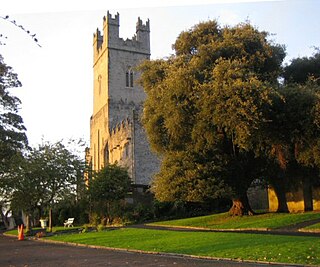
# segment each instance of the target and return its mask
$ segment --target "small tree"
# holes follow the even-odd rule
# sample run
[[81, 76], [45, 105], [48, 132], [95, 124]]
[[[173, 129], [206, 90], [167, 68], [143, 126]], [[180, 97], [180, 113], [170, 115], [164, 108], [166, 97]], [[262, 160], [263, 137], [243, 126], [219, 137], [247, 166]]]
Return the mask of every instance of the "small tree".
[[112, 210], [119, 204], [121, 200], [124, 200], [130, 188], [131, 184], [131, 180], [126, 169], [122, 167], [115, 165], [109, 164], [102, 169], [94, 175], [93, 180], [90, 181], [89, 186], [89, 193], [93, 206], [94, 211], [99, 213], [99, 215], [106, 218], [108, 224], [112, 223], [114, 216]]
[[52, 143], [46, 142], [31, 150], [25, 157], [23, 165], [13, 178], [14, 181], [12, 201], [16, 209], [24, 210], [28, 215], [32, 215], [36, 210], [38, 215], [42, 217], [44, 210], [49, 209], [49, 229], [52, 225], [50, 213], [52, 206], [56, 203], [72, 194], [76, 195], [78, 190], [80, 178], [83, 182], [83, 175], [85, 166], [84, 161], [79, 155], [75, 154], [61, 142]]

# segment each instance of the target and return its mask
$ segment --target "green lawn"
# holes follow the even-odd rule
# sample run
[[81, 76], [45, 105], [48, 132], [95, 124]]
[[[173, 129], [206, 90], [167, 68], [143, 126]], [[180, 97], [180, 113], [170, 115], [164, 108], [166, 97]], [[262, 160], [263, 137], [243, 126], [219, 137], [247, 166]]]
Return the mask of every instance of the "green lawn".
[[206, 216], [161, 222], [151, 223], [150, 225], [177, 226], [193, 227], [197, 227], [215, 229], [246, 229], [250, 228], [255, 229], [273, 229], [287, 226], [306, 221], [320, 218], [320, 213], [312, 212], [305, 212], [307, 213], [287, 214], [269, 213], [252, 216], [235, 217], [231, 217], [226, 213], [217, 214]]
[[[71, 230], [79, 229], [79, 227], [70, 227], [66, 228], [62, 226], [56, 226], [58, 227], [53, 227], [52, 229], [52, 233], [56, 233], [64, 231]], [[13, 230], [6, 231], [5, 233], [7, 234], [14, 235], [18, 235], [18, 233], [17, 229], [13, 229]], [[33, 230], [38, 230], [43, 229], [39, 227], [35, 227], [37, 228], [33, 228]], [[24, 228], [24, 232], [25, 234], [25, 230]]]
[[305, 229], [310, 230], [319, 230], [320, 232], [320, 223], [316, 223], [318, 224], [311, 225], [307, 227], [303, 228]]
[[127, 228], [123, 228], [118, 230], [112, 230], [101, 232], [94, 232], [78, 234], [63, 235], [48, 237], [48, 239], [69, 242], [117, 248], [131, 249], [156, 252], [164, 252], [203, 256], [217, 257], [235, 259], [253, 260], [288, 263], [320, 265], [320, 239], [317, 237], [308, 237], [280, 236], [265, 234], [218, 233], [208, 232], [180, 232], [161, 230], [131, 229]]
[[[191, 255], [244, 260], [288, 263], [318, 265], [320, 266], [320, 239], [316, 237], [288, 236], [280, 235], [212, 232], [183, 232], [164, 230], [155, 230], [139, 229], [121, 228], [117, 230], [108, 230], [100, 232], [74, 233], [45, 237], [45, 239], [107, 247], [128, 249], [157, 252], [164, 252]], [[312, 220], [320, 218], [320, 213], [312, 212], [307, 213], [291, 214], [280, 214], [272, 213], [262, 214], [255, 216], [231, 217], [226, 213], [179, 220], [153, 223], [158, 225], [173, 226], [200, 227], [214, 229], [260, 229], [284, 227], [305, 221]], [[52, 229], [55, 232], [73, 228], [67, 228], [60, 227]], [[320, 229], [320, 223], [308, 228], [316, 229]], [[16, 229], [9, 233], [17, 234]]]

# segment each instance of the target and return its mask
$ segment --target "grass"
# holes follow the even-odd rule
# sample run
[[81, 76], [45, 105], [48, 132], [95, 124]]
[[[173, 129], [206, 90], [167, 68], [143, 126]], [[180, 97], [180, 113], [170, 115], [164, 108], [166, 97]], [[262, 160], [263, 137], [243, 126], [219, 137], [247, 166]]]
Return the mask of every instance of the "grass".
[[313, 230], [319, 230], [320, 232], [320, 223], [316, 223], [318, 224], [314, 224], [304, 228], [304, 229]]
[[[255, 261], [274, 262], [308, 265], [320, 265], [320, 240], [318, 237], [274, 235], [266, 234], [260, 234], [213, 232], [189, 232], [162, 230], [120, 228], [116, 230], [109, 230], [98, 232], [74, 233], [45, 237], [45, 239], [98, 246], [156, 252], [162, 252], [230, 259]], [[155, 224], [169, 226], [178, 226], [197, 227], [215, 229], [229, 229], [268, 228], [272, 229], [296, 224], [302, 222], [320, 218], [320, 213], [312, 212], [292, 214], [284, 214], [268, 213], [255, 216], [231, 217], [226, 213], [207, 216], [162, 222], [152, 223]], [[68, 229], [76, 229], [74, 228], [53, 227], [53, 232], [57, 232]], [[314, 229], [320, 229], [320, 223], [307, 228]], [[17, 234], [16, 229], [10, 232]]]
[[261, 214], [254, 216], [231, 217], [226, 213], [217, 214], [206, 216], [184, 219], [152, 223], [149, 225], [177, 226], [196, 227], [214, 229], [267, 229], [273, 229], [287, 226], [292, 225], [306, 221], [320, 218], [320, 213], [312, 212], [307, 212], [305, 213], [289, 214], [269, 213]]
[[[70, 227], [66, 228], [62, 226], [57, 226], [52, 228], [52, 233], [56, 233], [64, 231], [73, 230], [80, 228], [78, 227]], [[6, 231], [5, 233], [11, 235], [18, 235], [18, 231], [17, 229], [13, 229], [13, 230]], [[35, 228], [32, 229], [34, 230], [38, 230], [43, 229], [39, 227], [35, 227]], [[24, 228], [24, 232], [25, 234], [25, 230]]]
[[63, 235], [48, 237], [48, 239], [75, 243], [127, 249], [132, 249], [145, 251], [174, 253], [201, 256], [205, 256], [246, 260], [274, 262], [317, 265], [320, 264], [320, 239], [316, 237], [288, 236], [260, 234], [223, 233], [185, 232], [181, 232], [161, 230], [155, 230], [137, 229], [121, 228], [123, 229], [77, 234]]

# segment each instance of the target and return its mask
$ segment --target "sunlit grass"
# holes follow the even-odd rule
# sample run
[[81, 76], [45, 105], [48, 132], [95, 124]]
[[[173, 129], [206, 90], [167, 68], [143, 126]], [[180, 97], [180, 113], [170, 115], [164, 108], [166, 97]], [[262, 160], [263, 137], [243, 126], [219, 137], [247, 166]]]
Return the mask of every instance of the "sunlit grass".
[[49, 237], [49, 239], [54, 240], [84, 244], [116, 248], [131, 249], [146, 251], [175, 253], [182, 254], [247, 260], [276, 262], [319, 265], [320, 261], [319, 257], [320, 253], [320, 239], [316, 237], [288, 236], [258, 234], [254, 234], [199, 232], [183, 232], [159, 230], [133, 229], [123, 228], [123, 229], [77, 234], [64, 235]]
[[318, 224], [314, 224], [304, 228], [304, 229], [311, 230], [319, 230], [320, 232], [320, 223], [316, 223]]
[[176, 220], [152, 223], [150, 225], [176, 226], [197, 227], [213, 229], [273, 229], [287, 226], [292, 225], [306, 221], [320, 218], [320, 213], [310, 212], [304, 213], [290, 214], [280, 213], [269, 213], [261, 214], [253, 216], [231, 217], [228, 213], [224, 213], [198, 217]]

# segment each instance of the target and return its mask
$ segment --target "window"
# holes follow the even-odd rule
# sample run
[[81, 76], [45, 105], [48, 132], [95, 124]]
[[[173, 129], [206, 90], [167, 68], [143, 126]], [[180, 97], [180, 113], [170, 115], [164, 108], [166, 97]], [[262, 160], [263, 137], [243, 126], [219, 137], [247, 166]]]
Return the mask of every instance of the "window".
[[134, 82], [134, 73], [131, 69], [130, 67], [126, 72], [126, 87], [128, 87], [133, 88]]
[[130, 87], [133, 87], [133, 71], [131, 71], [130, 74]]
[[126, 87], [129, 87], [130, 81], [129, 82], [130, 76], [129, 75], [129, 71], [127, 71], [126, 74]]
[[98, 83], [99, 91], [99, 95], [101, 95], [101, 91], [102, 83], [101, 85], [102, 81], [102, 77], [100, 74], [98, 77]]
[[129, 143], [127, 143], [124, 145], [123, 158], [125, 159], [129, 158]]

